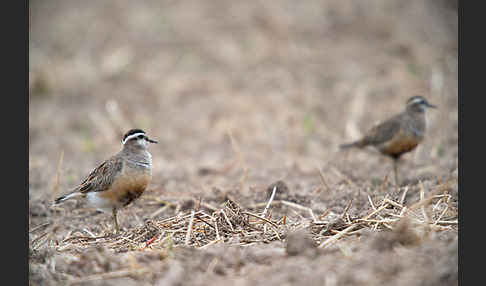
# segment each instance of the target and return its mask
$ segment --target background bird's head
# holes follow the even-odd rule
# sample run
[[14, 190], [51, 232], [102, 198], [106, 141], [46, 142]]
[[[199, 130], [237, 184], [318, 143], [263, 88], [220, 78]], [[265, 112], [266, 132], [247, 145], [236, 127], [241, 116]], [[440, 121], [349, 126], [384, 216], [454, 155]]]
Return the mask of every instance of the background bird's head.
[[437, 108], [437, 106], [430, 104], [424, 97], [417, 95], [408, 99], [406, 105], [407, 110], [414, 112], [424, 112], [428, 108]]

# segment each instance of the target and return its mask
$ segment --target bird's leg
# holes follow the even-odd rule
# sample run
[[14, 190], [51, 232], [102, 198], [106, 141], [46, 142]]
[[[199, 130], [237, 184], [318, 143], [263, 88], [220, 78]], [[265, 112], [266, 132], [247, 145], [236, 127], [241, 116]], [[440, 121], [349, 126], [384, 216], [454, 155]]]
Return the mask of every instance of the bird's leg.
[[114, 220], [115, 228], [115, 232], [116, 234], [119, 233], [119, 227], [117, 219], [117, 210], [118, 209], [114, 208], [113, 207], [112, 212]]
[[394, 173], [395, 181], [397, 188], [399, 188], [398, 173], [398, 159], [393, 159], [393, 163]]

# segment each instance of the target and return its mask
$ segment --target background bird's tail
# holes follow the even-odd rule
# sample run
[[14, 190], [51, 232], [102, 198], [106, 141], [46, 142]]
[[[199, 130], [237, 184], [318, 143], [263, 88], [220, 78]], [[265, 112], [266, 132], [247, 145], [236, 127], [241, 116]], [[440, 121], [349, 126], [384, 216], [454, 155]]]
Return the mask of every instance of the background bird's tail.
[[360, 139], [359, 141], [351, 142], [352, 143], [341, 144], [339, 147], [342, 149], [346, 149], [355, 147], [359, 148], [364, 147], [364, 145], [362, 141]]

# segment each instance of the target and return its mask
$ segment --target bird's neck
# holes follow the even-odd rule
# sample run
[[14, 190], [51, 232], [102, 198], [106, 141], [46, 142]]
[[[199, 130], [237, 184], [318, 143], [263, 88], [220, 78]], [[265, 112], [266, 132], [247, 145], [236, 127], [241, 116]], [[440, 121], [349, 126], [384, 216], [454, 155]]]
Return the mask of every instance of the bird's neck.
[[407, 122], [408, 122], [409, 127], [415, 134], [416, 135], [420, 137], [424, 136], [424, 135], [426, 128], [426, 119], [425, 112], [423, 111], [419, 111], [415, 110], [413, 111], [409, 111], [407, 112], [408, 118]]
[[123, 149], [121, 151], [126, 157], [134, 161], [144, 161], [146, 162], [151, 160], [151, 155], [146, 148], [142, 147], [143, 146], [129, 145], [124, 145]]

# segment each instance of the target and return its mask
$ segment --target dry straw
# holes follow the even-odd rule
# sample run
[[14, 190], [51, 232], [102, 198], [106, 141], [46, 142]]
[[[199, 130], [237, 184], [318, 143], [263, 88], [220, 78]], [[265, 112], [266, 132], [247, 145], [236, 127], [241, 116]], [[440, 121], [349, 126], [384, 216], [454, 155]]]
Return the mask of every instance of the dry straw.
[[[274, 188], [269, 200], [262, 204], [252, 206], [253, 209], [263, 209], [260, 213], [244, 208], [233, 200], [229, 199], [225, 202], [224, 206], [211, 213], [205, 210], [192, 210], [161, 220], [147, 220], [144, 225], [117, 235], [106, 234], [97, 236], [93, 234], [83, 235], [74, 235], [70, 234], [56, 246], [58, 251], [65, 251], [102, 245], [118, 252], [153, 249], [165, 250], [169, 248], [181, 246], [203, 249], [219, 243], [243, 246], [259, 243], [267, 243], [273, 241], [285, 240], [287, 233], [298, 228], [307, 228], [319, 248], [326, 248], [348, 236], [358, 234], [357, 230], [367, 228], [376, 231], [387, 229], [393, 229], [398, 222], [404, 218], [408, 219], [417, 226], [424, 226], [431, 230], [448, 230], [457, 231], [457, 210], [452, 209], [449, 201], [451, 197], [447, 192], [454, 182], [452, 179], [430, 190], [426, 190], [423, 185], [418, 184], [421, 193], [420, 200], [408, 206], [404, 205], [402, 198], [396, 201], [386, 197], [382, 199], [381, 203], [375, 205], [369, 196], [370, 212], [360, 217], [353, 217], [348, 214], [348, 210], [353, 206], [351, 200], [342, 214], [334, 215], [335, 219], [330, 218], [331, 213], [328, 209], [321, 216], [315, 216], [313, 210], [305, 206], [283, 200], [274, 200], [275, 194], [278, 190]], [[303, 214], [292, 218], [286, 216], [276, 219], [269, 216], [270, 209], [277, 206], [283, 208], [289, 208]], [[46, 234], [40, 235], [37, 240], [41, 240]], [[32, 232], [43, 227], [38, 225]]]

